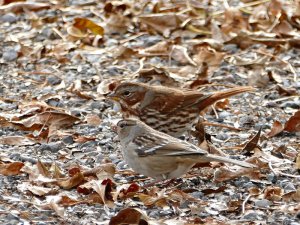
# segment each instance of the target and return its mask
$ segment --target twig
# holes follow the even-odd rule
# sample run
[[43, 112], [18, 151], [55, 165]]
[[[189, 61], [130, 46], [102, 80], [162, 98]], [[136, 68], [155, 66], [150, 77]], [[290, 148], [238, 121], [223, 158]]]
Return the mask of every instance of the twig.
[[242, 216], [245, 212], [245, 208], [246, 204], [251, 196], [253, 195], [249, 194], [245, 199], [242, 204]]
[[139, 67], [136, 71], [131, 74], [131, 76], [135, 76], [135, 75], [139, 74], [139, 72], [143, 69], [144, 65], [145, 57], [144, 57], [140, 59], [139, 62]]
[[219, 116], [213, 104], [211, 107], [217, 119], [219, 119]]
[[288, 66], [290, 71], [292, 72], [294, 76], [293, 79], [296, 83], [297, 80], [297, 74], [293, 66], [287, 61], [280, 58], [279, 57], [272, 54], [268, 52], [264, 52], [259, 50], [254, 51], [257, 52], [257, 53], [272, 57], [280, 61]]
[[236, 131], [240, 131], [244, 129], [242, 129], [233, 127], [234, 126], [231, 126], [223, 124], [209, 122], [207, 121], [203, 121], [202, 123], [203, 125], [212, 126], [225, 128]]
[[[256, 1], [250, 2], [249, 3], [242, 5], [244, 6], [236, 7], [236, 8], [240, 10], [244, 8], [245, 8], [258, 5], [261, 4], [271, 1], [272, 0], [260, 0]], [[210, 16], [215, 17], [216, 17], [224, 13], [224, 10], [220, 11], [218, 11], [214, 13]]]
[[294, 178], [300, 178], [300, 175], [295, 175], [284, 173], [280, 171], [276, 171], [272, 166], [272, 162], [270, 161], [269, 160], [268, 165], [269, 167], [272, 172], [276, 175], [280, 175]]
[[298, 96], [296, 95], [294, 96], [289, 96], [280, 98], [278, 99], [268, 101], [271, 102], [278, 102], [293, 98], [297, 98], [295, 97], [299, 98], [299, 94]]

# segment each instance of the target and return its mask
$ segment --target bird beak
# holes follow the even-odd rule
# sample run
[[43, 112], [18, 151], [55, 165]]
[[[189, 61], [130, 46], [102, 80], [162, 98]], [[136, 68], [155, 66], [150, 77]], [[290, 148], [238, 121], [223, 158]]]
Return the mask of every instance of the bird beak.
[[115, 125], [113, 125], [112, 124], [111, 129], [114, 133], [117, 133], [117, 128], [119, 128]]
[[114, 92], [110, 92], [112, 93], [105, 94], [104, 96], [109, 99], [111, 99], [115, 101], [119, 101], [121, 99], [117, 96], [116, 96]]

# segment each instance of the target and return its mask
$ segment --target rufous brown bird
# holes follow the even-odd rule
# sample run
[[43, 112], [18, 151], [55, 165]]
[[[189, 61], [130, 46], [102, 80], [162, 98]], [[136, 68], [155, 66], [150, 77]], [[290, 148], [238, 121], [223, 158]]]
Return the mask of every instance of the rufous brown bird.
[[124, 119], [125, 118], [132, 117], [136, 117], [148, 125], [155, 129], [175, 137], [182, 135], [185, 131], [189, 131], [196, 122], [200, 112], [217, 101], [241, 93], [251, 91], [254, 89], [248, 86], [231, 88], [231, 89], [214, 93], [205, 94], [199, 91], [191, 90], [186, 90], [184, 91], [177, 88], [172, 88], [161, 86], [152, 86], [142, 83], [128, 82], [124, 82], [117, 85], [113, 91], [107, 95], [108, 98], [114, 100], [120, 104]]
[[255, 168], [256, 166], [246, 162], [232, 159], [226, 157], [210, 154], [206, 151], [192, 144], [155, 130], [139, 120], [133, 119], [125, 119], [118, 122], [117, 127], [117, 132], [122, 148], [124, 158], [128, 165], [136, 172], [153, 178], [157, 181], [168, 179], [178, 178], [189, 171], [196, 163], [201, 162], [201, 163], [214, 161], [217, 162], [229, 163], [248, 168]]

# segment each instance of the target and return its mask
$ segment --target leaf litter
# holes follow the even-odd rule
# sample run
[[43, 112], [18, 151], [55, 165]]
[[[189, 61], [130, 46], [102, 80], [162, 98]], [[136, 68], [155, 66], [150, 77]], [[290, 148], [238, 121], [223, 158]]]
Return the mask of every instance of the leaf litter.
[[[120, 224], [241, 224], [282, 223], [291, 224], [299, 222], [299, 170], [300, 166], [299, 147], [300, 116], [299, 81], [299, 1], [264, 0], [254, 1], [119, 1], [29, 1], [10, 1], [0, 2], [0, 57], [0, 128], [0, 135], [1, 223], [39, 223]], [[234, 157], [254, 163], [259, 169], [242, 169], [217, 163], [197, 164], [189, 173], [166, 186], [159, 184], [147, 188], [152, 179], [133, 173], [123, 160], [113, 126], [120, 116], [103, 97], [122, 80], [134, 80], [150, 84], [212, 92], [240, 85], [253, 85], [257, 90], [221, 101], [206, 110], [191, 140], [212, 153]]]

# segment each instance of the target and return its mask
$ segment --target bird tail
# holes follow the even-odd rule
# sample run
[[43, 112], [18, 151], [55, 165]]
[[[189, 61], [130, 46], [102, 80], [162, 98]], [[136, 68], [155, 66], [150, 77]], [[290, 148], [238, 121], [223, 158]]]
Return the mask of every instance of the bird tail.
[[229, 163], [237, 165], [242, 167], [251, 168], [256, 168], [256, 166], [247, 162], [236, 160], [229, 158], [216, 155], [213, 155], [209, 154], [202, 157], [206, 158], [205, 159], [205, 161], [207, 160], [208, 162], [213, 161], [218, 162]]
[[207, 107], [222, 99], [223, 99], [242, 93], [252, 91], [254, 90], [254, 88], [250, 86], [240, 86], [242, 87], [238, 87], [232, 88], [228, 90], [217, 92], [210, 95], [207, 95], [207, 98], [203, 98], [205, 99], [201, 100], [201, 105], [200, 103], [199, 108], [201, 111]]

